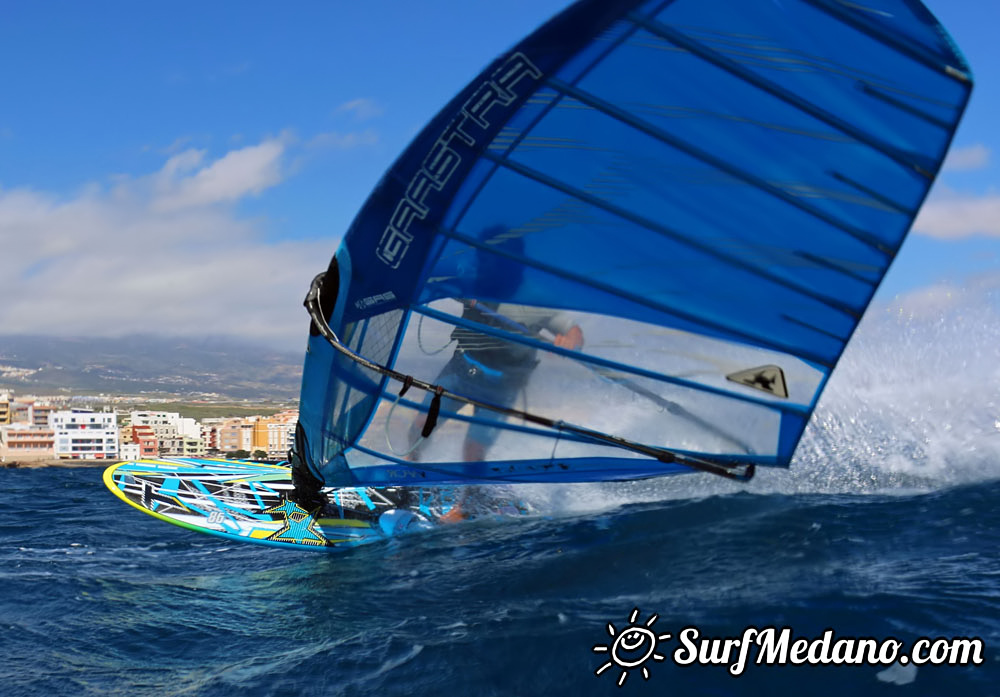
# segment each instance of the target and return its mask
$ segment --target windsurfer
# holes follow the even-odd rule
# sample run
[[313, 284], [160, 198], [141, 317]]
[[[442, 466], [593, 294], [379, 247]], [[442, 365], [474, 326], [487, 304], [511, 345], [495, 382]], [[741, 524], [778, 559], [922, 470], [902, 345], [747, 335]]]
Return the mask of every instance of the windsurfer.
[[[434, 384], [459, 394], [472, 395], [501, 407], [511, 407], [538, 365], [537, 348], [508, 341], [459, 326], [452, 331], [451, 338], [456, 341], [455, 353], [434, 380]], [[566, 313], [515, 305], [465, 300], [461, 319], [510, 331], [515, 327], [528, 336], [535, 336], [544, 328], [555, 334], [552, 344], [575, 352], [583, 346], [583, 332]], [[470, 425], [462, 447], [462, 459], [466, 462], [481, 462], [499, 434], [495, 427], [476, 421]], [[415, 444], [424, 425], [425, 417], [420, 416], [410, 424], [410, 442]], [[463, 405], [457, 400], [445, 398], [441, 402], [441, 410], [458, 411]], [[420, 443], [409, 454], [409, 460], [420, 460]], [[488, 410], [475, 406], [473, 416], [482, 417]], [[430, 403], [434, 393], [428, 393], [425, 405]]]
[[[512, 406], [538, 364], [536, 347], [510, 342], [460, 326], [452, 331], [451, 337], [456, 343], [455, 352], [433, 383], [458, 394], [475, 395], [484, 401], [504, 407]], [[510, 331], [515, 327], [523, 334], [533, 337], [545, 328], [555, 335], [552, 344], [575, 352], [583, 346], [583, 332], [566, 313], [516, 305], [465, 300], [461, 319]], [[482, 461], [498, 434], [497, 429], [477, 421], [469, 426], [462, 449], [462, 459], [468, 462]], [[410, 426], [410, 443], [416, 442], [424, 423], [424, 417], [418, 417]], [[441, 401], [441, 408], [457, 412], [461, 407], [461, 401], [446, 399]], [[409, 459], [419, 460], [420, 445], [410, 452]], [[480, 417], [487, 410], [475, 406], [474, 416]], [[428, 393], [425, 404], [429, 403], [434, 394]]]
[[[456, 343], [454, 354], [435, 379], [433, 383], [458, 394], [475, 395], [484, 401], [503, 407], [513, 406], [539, 362], [536, 347], [508, 341], [457, 325], [450, 336]], [[463, 300], [462, 320], [536, 338], [543, 329], [554, 334], [553, 345], [570, 350], [579, 350], [584, 342], [583, 331], [566, 313], [518, 305], [471, 300]], [[462, 456], [465, 462], [483, 461], [489, 448], [500, 434], [497, 428], [478, 420], [470, 424], [463, 443]], [[422, 442], [418, 442], [426, 417], [420, 416], [410, 424], [409, 441], [416, 444], [407, 457], [412, 461], [419, 461]], [[463, 404], [457, 400], [445, 398], [441, 402], [441, 410], [458, 411]], [[463, 517], [461, 502], [443, 519]], [[488, 410], [477, 406], [474, 410], [474, 417], [483, 417]], [[425, 408], [434, 395], [428, 392]]]

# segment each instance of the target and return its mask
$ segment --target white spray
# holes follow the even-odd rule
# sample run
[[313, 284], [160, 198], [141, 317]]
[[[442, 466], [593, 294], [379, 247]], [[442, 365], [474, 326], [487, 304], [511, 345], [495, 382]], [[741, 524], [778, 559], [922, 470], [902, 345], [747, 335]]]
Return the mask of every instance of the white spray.
[[864, 318], [822, 396], [788, 470], [760, 468], [753, 482], [741, 485], [708, 475], [691, 475], [625, 483], [526, 487], [527, 498], [553, 512], [582, 512], [611, 508], [630, 502], [689, 498], [743, 491], [751, 493], [911, 493], [1000, 477], [1000, 317], [996, 291], [939, 286], [873, 306]]

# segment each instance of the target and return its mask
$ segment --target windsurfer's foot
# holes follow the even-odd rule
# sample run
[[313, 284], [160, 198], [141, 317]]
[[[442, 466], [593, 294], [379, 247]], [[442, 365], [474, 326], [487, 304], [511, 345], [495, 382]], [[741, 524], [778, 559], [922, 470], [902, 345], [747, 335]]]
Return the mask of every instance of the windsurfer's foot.
[[457, 523], [466, 520], [468, 516], [467, 515], [460, 504], [455, 504], [449, 511], [438, 518], [438, 522], [448, 524]]

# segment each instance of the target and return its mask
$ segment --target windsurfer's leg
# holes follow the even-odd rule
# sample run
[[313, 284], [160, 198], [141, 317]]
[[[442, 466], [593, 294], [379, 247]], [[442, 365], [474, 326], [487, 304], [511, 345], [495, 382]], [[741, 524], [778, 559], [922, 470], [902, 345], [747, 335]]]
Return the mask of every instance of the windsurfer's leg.
[[[500, 435], [500, 429], [493, 425], [474, 420], [465, 434], [465, 439], [462, 443], [462, 459], [466, 462], [485, 462], [487, 452]], [[478, 385], [484, 392], [485, 398], [498, 405], [508, 407], [514, 404], [528, 376], [514, 373], [501, 381], [493, 382], [483, 381]], [[454, 506], [438, 520], [443, 523], [456, 523], [474, 514], [477, 499], [481, 498], [480, 487], [472, 483], [459, 487]], [[482, 418], [488, 415], [491, 419], [502, 418], [495, 412], [477, 406], [473, 411], [473, 418]]]
[[[426, 392], [423, 402], [424, 410], [416, 415], [410, 425], [408, 432], [407, 441], [412, 449], [405, 455], [405, 459], [416, 462], [420, 460], [420, 454], [422, 447], [421, 435], [427, 416], [426, 412], [434, 396], [433, 392]], [[447, 363], [432, 383], [450, 391], [457, 392], [461, 391], [462, 380], [464, 376], [461, 371], [461, 364], [456, 361], [455, 356]], [[456, 400], [446, 398], [441, 401], [441, 409], [447, 411], [456, 411], [461, 407], [461, 403]]]
[[[486, 421], [503, 422], [506, 418], [503, 413], [483, 407], [475, 406], [473, 412], [474, 422], [469, 426], [463, 446], [463, 460], [467, 462], [485, 461], [487, 452], [501, 434], [501, 429], [496, 425]], [[500, 380], [486, 379], [480, 381], [477, 386], [483, 399], [488, 402], [506, 408], [512, 408], [531, 373], [526, 371], [509, 370]]]
[[[454, 504], [447, 512], [439, 518], [439, 522], [446, 523], [453, 523], [468, 519], [474, 507], [472, 503], [478, 493], [479, 487], [475, 485], [462, 485], [457, 488]], [[463, 443], [463, 459], [467, 462], [483, 461], [490, 444], [476, 439], [473, 429], [475, 425], [471, 428]]]
[[481, 442], [471, 437], [467, 436], [463, 444], [463, 460], [467, 462], [483, 461], [485, 457], [489, 444]]

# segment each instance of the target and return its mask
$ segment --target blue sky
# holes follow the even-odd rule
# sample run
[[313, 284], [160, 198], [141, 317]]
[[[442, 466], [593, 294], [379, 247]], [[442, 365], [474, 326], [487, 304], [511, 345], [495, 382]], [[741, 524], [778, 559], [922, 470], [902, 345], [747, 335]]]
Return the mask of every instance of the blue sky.
[[[363, 2], [93, 2], [13, 3], [6, 7], [0, 29], [0, 264], [11, 300], [0, 305], [0, 333], [122, 334], [136, 331], [245, 334], [283, 347], [302, 347], [307, 323], [300, 304], [312, 275], [324, 268], [341, 235], [380, 176], [426, 121], [490, 60], [565, 5], [562, 0], [509, 0], [493, 2], [370, 0]], [[927, 0], [972, 64], [977, 86], [945, 170], [883, 288], [880, 298], [972, 284], [1000, 286], [1000, 172], [995, 121], [1000, 110], [1000, 49], [994, 32], [1000, 24], [998, 0]], [[92, 301], [71, 302], [84, 287], [94, 293]]]

